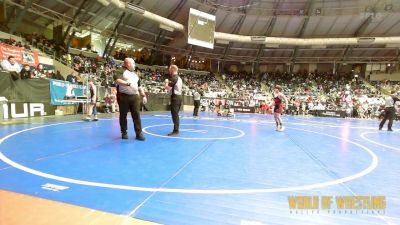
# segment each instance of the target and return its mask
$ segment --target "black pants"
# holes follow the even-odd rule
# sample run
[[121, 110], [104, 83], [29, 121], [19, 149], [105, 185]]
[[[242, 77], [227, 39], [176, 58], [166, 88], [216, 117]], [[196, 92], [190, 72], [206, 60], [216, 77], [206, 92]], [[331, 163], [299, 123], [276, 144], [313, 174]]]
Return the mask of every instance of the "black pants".
[[380, 129], [382, 129], [387, 119], [388, 120], [389, 120], [388, 126], [388, 130], [391, 130], [392, 128], [393, 121], [395, 117], [395, 108], [393, 107], [386, 107], [384, 113], [384, 117], [381, 122], [379, 126]]
[[194, 109], [193, 116], [198, 116], [198, 113], [200, 105], [200, 100], [194, 100]]
[[173, 95], [175, 96], [171, 96], [171, 114], [174, 125], [174, 129], [173, 130], [174, 132], [178, 132], [179, 130], [179, 113], [182, 103], [182, 96], [178, 95]]
[[119, 105], [119, 109], [120, 113], [119, 119], [121, 131], [122, 134], [127, 133], [127, 113], [130, 112], [133, 120], [135, 132], [138, 136], [142, 131], [140, 115], [140, 108], [141, 100], [139, 96], [140, 95], [128, 95], [121, 93], [120, 92], [117, 96], [117, 101]]

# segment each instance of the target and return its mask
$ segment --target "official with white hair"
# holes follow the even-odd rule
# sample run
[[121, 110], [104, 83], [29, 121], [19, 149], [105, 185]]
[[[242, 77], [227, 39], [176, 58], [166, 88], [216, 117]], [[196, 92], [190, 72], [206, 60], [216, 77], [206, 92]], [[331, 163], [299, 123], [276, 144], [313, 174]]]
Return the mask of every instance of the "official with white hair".
[[141, 86], [139, 77], [135, 72], [135, 61], [131, 58], [125, 58], [124, 63], [125, 69], [123, 73], [116, 73], [115, 78], [117, 85], [117, 100], [119, 107], [120, 114], [119, 119], [122, 137], [122, 139], [128, 139], [127, 126], [127, 113], [130, 112], [133, 120], [136, 135], [136, 139], [143, 141], [145, 140], [142, 130], [140, 114], [140, 110], [141, 100], [146, 105], [147, 99], [144, 91]]

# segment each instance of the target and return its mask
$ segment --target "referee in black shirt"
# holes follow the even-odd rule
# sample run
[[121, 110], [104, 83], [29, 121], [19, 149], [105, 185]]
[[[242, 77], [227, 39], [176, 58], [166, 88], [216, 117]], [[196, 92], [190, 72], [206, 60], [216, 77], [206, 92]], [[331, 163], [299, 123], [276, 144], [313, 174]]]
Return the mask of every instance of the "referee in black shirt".
[[201, 96], [197, 89], [196, 88], [193, 95], [194, 103], [194, 108], [193, 115], [194, 117], [198, 117], [198, 113], [200, 106]]
[[174, 125], [173, 131], [167, 135], [170, 136], [177, 136], [179, 133], [179, 111], [182, 104], [182, 80], [178, 75], [178, 67], [175, 65], [171, 65], [169, 68], [170, 77], [171, 80], [166, 79], [165, 82], [165, 88], [168, 92], [171, 97], [171, 112], [172, 118]]
[[393, 120], [394, 120], [396, 116], [396, 112], [395, 105], [397, 101], [400, 101], [400, 100], [396, 95], [395, 97], [395, 92], [393, 89], [391, 92], [391, 95], [385, 97], [385, 106], [384, 117], [379, 125], [379, 130], [383, 130], [382, 129], [387, 119], [388, 121], [389, 119], [388, 127], [388, 131], [393, 131], [392, 128]]
[[141, 100], [140, 96], [143, 97], [143, 103], [146, 104], [147, 100], [146, 96], [140, 84], [139, 78], [135, 72], [135, 61], [131, 58], [125, 58], [124, 63], [125, 70], [122, 74], [118, 72], [115, 76], [115, 80], [117, 84], [117, 101], [119, 105], [120, 114], [119, 119], [122, 136], [122, 139], [128, 139], [127, 128], [127, 113], [130, 112], [134, 123], [134, 127], [136, 135], [136, 139], [139, 140], [144, 141], [145, 137], [143, 136], [141, 124], [140, 114], [140, 110]]

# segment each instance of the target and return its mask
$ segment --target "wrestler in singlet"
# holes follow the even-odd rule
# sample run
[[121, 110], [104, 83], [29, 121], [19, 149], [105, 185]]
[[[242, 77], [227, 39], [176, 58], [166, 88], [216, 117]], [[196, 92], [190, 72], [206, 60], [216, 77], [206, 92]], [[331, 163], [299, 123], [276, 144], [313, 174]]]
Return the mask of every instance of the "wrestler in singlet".
[[279, 97], [280, 96], [275, 96], [274, 99], [274, 113], [282, 113], [283, 110], [283, 106], [282, 101]]

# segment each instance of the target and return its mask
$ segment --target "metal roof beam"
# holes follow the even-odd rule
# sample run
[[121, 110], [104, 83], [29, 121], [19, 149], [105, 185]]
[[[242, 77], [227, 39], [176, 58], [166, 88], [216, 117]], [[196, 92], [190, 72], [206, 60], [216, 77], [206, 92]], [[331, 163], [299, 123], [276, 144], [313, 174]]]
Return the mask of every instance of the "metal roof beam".
[[[6, 18], [5, 24], [9, 24], [9, 22], [10, 22], [13, 15], [15, 13], [19, 6], [13, 5], [11, 5], [7, 7], [6, 3], [8, 3], [7, 1], [3, 1], [4, 7]], [[25, 7], [23, 6], [19, 7], [23, 9]]]
[[[373, 20], [374, 16], [371, 14], [368, 18], [364, 20], [362, 24], [358, 27], [353, 35], [355, 37], [359, 37], [371, 23]], [[352, 52], [353, 47], [349, 45], [348, 45], [343, 53], [342, 57], [342, 61], [345, 62], [350, 52]]]
[[195, 49], [196, 48], [192, 45], [190, 45], [190, 49], [188, 58], [187, 59], [187, 67], [190, 68], [192, 61], [192, 59]]
[[118, 35], [116, 35], [112, 44], [109, 50], [109, 54], [107, 55], [111, 55], [112, 51], [113, 51], [120, 36]]
[[[146, 31], [125, 23], [124, 23], [121, 25], [130, 29], [144, 33], [156, 37], [157, 35], [151, 32]], [[95, 13], [91, 11], [86, 9], [82, 9], [82, 11], [91, 16], [94, 17], [100, 18], [104, 20], [110, 21], [110, 20], [104, 17], [100, 16]], [[77, 9], [79, 8], [66, 2], [62, 0], [54, 0], [62, 4], [75, 9]], [[87, 25], [91, 27], [94, 27], [94, 25], [89, 23], [84, 23]], [[167, 39], [174, 39], [169, 37], [168, 37]], [[48, 8], [47, 10], [49, 10]]]
[[161, 41], [160, 41], [163, 35], [163, 31], [164, 30], [160, 29], [156, 39], [153, 45], [153, 47], [151, 53], [151, 63], [152, 65], [154, 61], [159, 48], [161, 44]]
[[175, 19], [176, 19], [176, 18], [181, 11], [181, 10], [185, 4], [186, 4], [187, 0], [182, 0], [180, 1], [179, 1], [178, 5], [174, 8], [172, 12], [170, 12], [167, 18], [172, 19], [172, 20]]
[[[63, 40], [64, 40], [68, 37], [70, 29], [71, 29], [74, 23], [76, 23], [76, 21], [79, 15], [81, 14], [82, 10], [83, 9], [85, 4], [88, 0], [83, 0], [80, 5], [77, 11], [74, 16], [72, 22], [71, 20], [63, 36]], [[68, 43], [67, 41], [67, 45], [68, 47]], [[74, 31], [73, 33], [75, 33]]]
[[[308, 25], [310, 18], [313, 13], [314, 5], [315, 4], [315, 0], [310, 0], [307, 2], [306, 9], [306, 13], [307, 11], [306, 17], [305, 17], [301, 28], [298, 35], [296, 36], [299, 38], [303, 37], [305, 31]], [[290, 72], [294, 71], [293, 70], [294, 64], [296, 62], [296, 58], [298, 57], [299, 48], [300, 47], [296, 46], [293, 52], [291, 59]]]
[[[161, 44], [161, 40], [163, 39], [165, 32], [164, 30], [160, 29], [160, 30], [156, 39], [154, 43], [153, 48], [151, 52], [151, 63], [152, 65], [155, 59], [158, 54], [158, 50]], [[181, 10], [185, 4], [186, 4], [187, 0], [182, 0], [181, 2], [180, 0], [173, 10], [169, 13], [167, 18], [170, 19], [174, 20], [178, 15]], [[169, 42], [171, 41], [173, 40], [169, 40]]]
[[16, 20], [11, 26], [10, 31], [11, 34], [15, 34], [17, 28], [20, 24], [22, 20], [25, 16], [27, 11], [28, 11], [29, 7], [30, 9], [32, 5], [32, 0], [29, 0], [26, 4], [22, 11], [19, 12]]
[[[118, 32], [119, 27], [118, 29], [117, 27], [117, 29], [114, 36], [115, 36], [113, 43], [111, 46], [110, 50], [109, 51], [109, 55], [111, 55], [112, 51], [113, 51], [120, 36], [120, 32]], [[130, 15], [126, 16], [123, 22], [124, 23], [126, 22], [131, 18], [132, 14], [128, 14]]]
[[[270, 36], [272, 32], [276, 22], [277, 18], [277, 13], [276, 13], [279, 7], [280, 1], [281, 0], [278, 0], [274, 8], [274, 15], [271, 20], [267, 27], [266, 31], [264, 34], [264, 36]], [[255, 68], [256, 73], [259, 73], [259, 70], [260, 58], [262, 54], [265, 47], [265, 44], [260, 44], [258, 50], [256, 57], [256, 61]]]
[[[126, 14], [124, 11], [119, 18], [117, 22], [109, 39], [107, 43], [103, 53], [103, 57], [105, 57], [108, 52], [107, 51], [110, 45], [112, 38], [115, 37], [117, 31], [122, 21]], [[111, 54], [111, 51], [110, 52]]]
[[[244, 7], [242, 10], [244, 14], [241, 15], [237, 23], [236, 22], [231, 33], [235, 34], [239, 32], [243, 24], [246, 17], [246, 10]], [[229, 43], [225, 48], [223, 55], [221, 59], [222, 59], [222, 71], [224, 71], [224, 61], [231, 47], [232, 43]], [[245, 4], [242, 5], [248, 5], [250, 4], [252, 0], [247, 0]]]
[[372, 15], [370, 15], [357, 29], [353, 36], [356, 37], [361, 36], [361, 35], [372, 21], [373, 21], [374, 16]]

